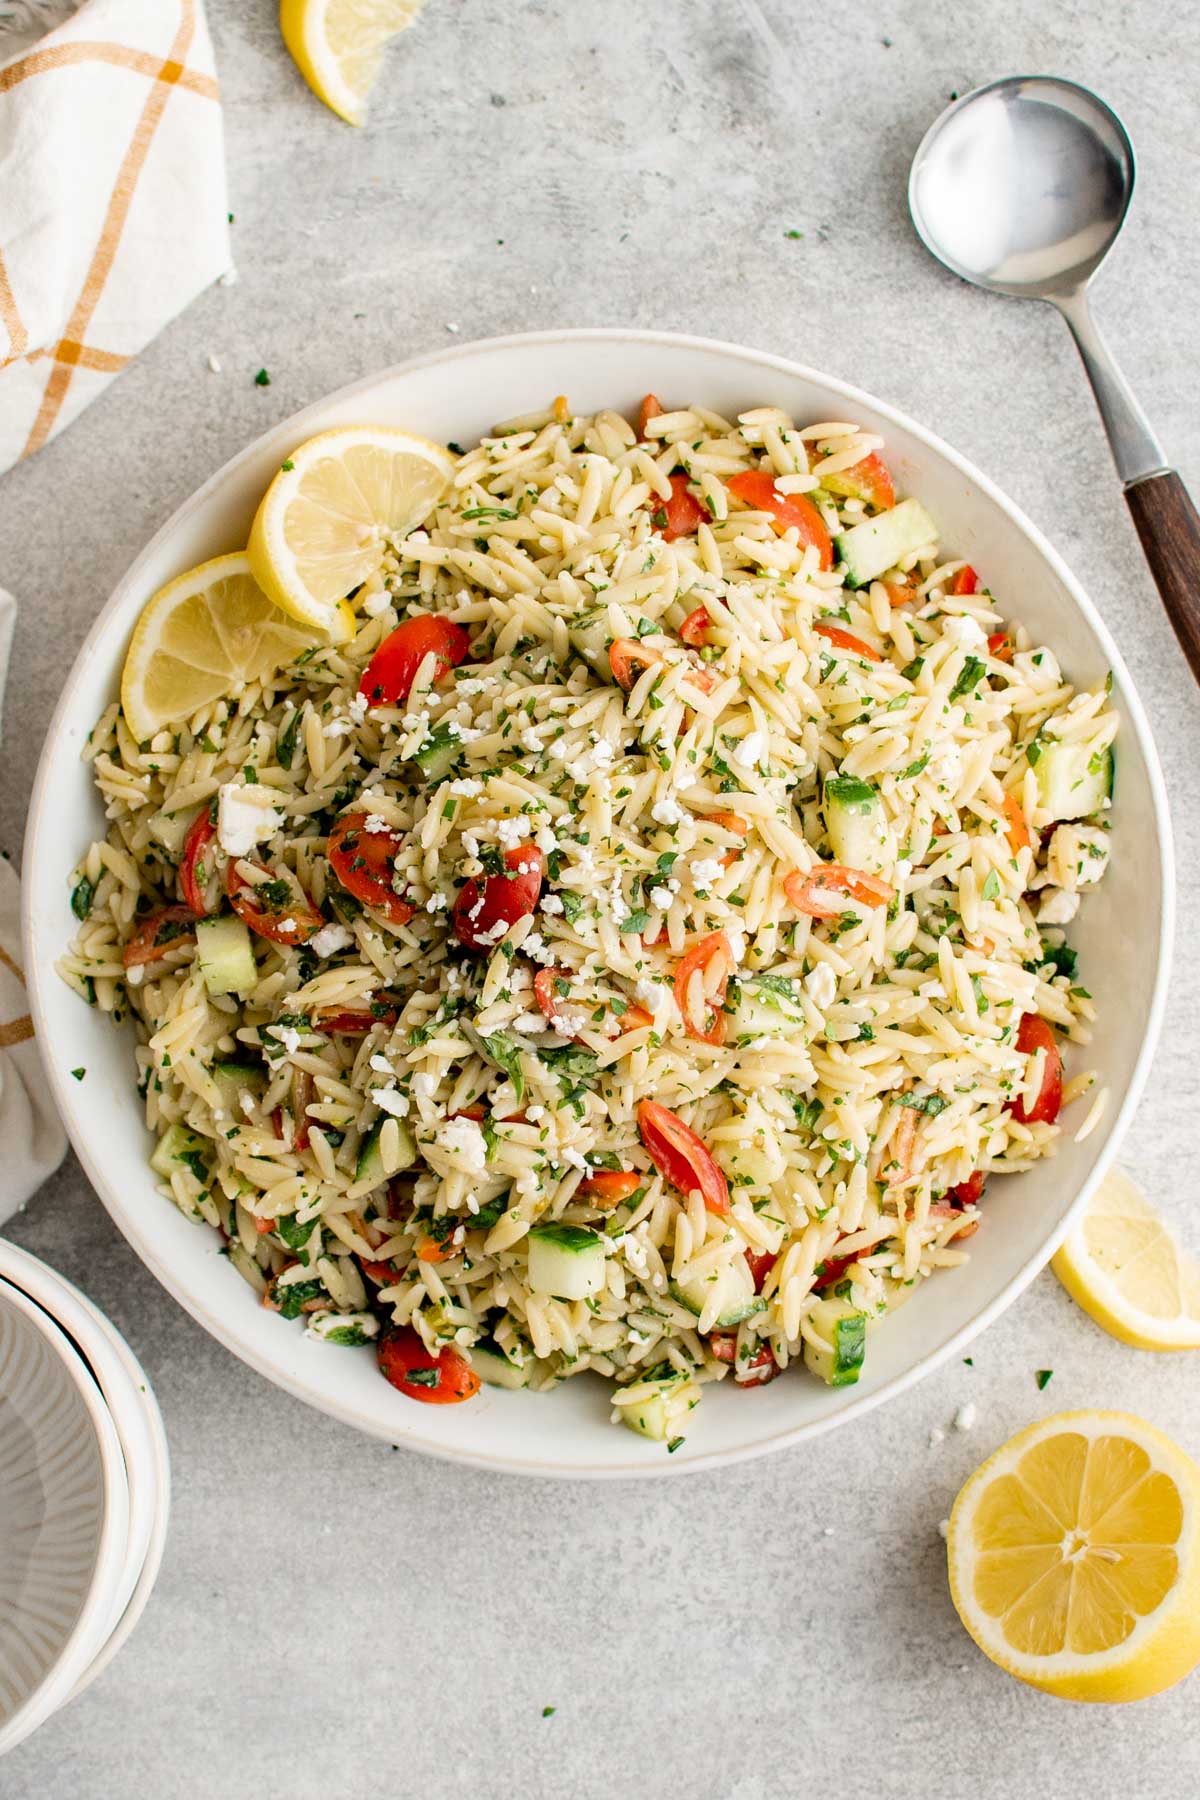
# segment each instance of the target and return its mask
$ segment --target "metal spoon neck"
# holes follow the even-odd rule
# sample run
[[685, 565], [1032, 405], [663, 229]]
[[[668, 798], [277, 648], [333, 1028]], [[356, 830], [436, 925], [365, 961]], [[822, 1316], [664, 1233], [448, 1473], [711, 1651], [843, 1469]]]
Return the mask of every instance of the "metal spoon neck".
[[1126, 488], [1168, 470], [1170, 466], [1155, 434], [1098, 329], [1089, 304], [1086, 284], [1062, 293], [1047, 293], [1044, 298], [1058, 309], [1068, 324], [1094, 393], [1120, 479]]

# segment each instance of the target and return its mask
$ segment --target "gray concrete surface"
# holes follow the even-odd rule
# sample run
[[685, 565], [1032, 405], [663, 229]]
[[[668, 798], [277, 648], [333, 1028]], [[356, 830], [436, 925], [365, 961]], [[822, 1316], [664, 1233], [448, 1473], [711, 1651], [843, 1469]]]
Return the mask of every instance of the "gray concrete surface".
[[[257, 431], [344, 380], [445, 341], [538, 326], [627, 322], [713, 334], [800, 356], [904, 406], [980, 463], [1046, 530], [1091, 589], [1122, 645], [1158, 732], [1178, 825], [1182, 903], [1176, 974], [1157, 1066], [1126, 1155], [1164, 1201], [1192, 1200], [1200, 1068], [1196, 750], [1200, 702], [1162, 616], [1120, 498], [1090, 397], [1062, 327], [1049, 312], [983, 298], [936, 270], [907, 230], [903, 183], [912, 148], [950, 94], [1011, 70], [1048, 69], [1095, 85], [1124, 114], [1140, 154], [1140, 190], [1129, 229], [1098, 294], [1101, 319], [1166, 443], [1199, 488], [1193, 73], [1200, 40], [1195, 14], [1146, 0], [1011, 0], [1004, 6], [865, 0], [850, 10], [751, 0], [439, 0], [394, 54], [368, 131], [354, 134], [310, 98], [280, 48], [271, 0], [209, 0], [225, 93], [239, 285], [209, 292], [52, 448], [0, 481], [0, 575], [25, 605], [6, 708], [0, 843], [15, 855], [45, 719], [84, 627], [136, 549], [194, 487]], [[3, 1800], [270, 1800], [317, 1795], [778, 1800], [831, 1789], [914, 1800], [1035, 1795], [1041, 1800], [1186, 1800], [1200, 1791], [1197, 1682], [1130, 1709], [1072, 1708], [1015, 1685], [978, 1655], [952, 1613], [937, 1525], [967, 1472], [1016, 1427], [1059, 1407], [1100, 1404], [1138, 1411], [1200, 1452], [1196, 1361], [1149, 1358], [1104, 1339], [1045, 1274], [960, 1365], [813, 1447], [677, 1485], [561, 1486], [455, 1470], [363, 1440], [277, 1392], [208, 1339], [140, 1267], [71, 1162], [9, 1230], [94, 1295], [146, 1361], [167, 1418], [175, 1464], [174, 1523], [160, 1583], [139, 1632], [96, 1686], [0, 1766]], [[977, 1427], [930, 1450], [927, 1435], [972, 1397]]]

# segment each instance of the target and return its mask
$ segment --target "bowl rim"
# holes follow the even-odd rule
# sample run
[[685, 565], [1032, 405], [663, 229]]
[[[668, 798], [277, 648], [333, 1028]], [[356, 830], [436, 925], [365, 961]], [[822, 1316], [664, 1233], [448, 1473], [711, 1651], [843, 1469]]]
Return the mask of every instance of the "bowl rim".
[[0, 1756], [18, 1745], [43, 1724], [71, 1693], [76, 1682], [103, 1646], [112, 1625], [112, 1613], [126, 1564], [129, 1529], [129, 1494], [126, 1467], [118, 1429], [92, 1369], [53, 1317], [19, 1286], [0, 1275], [0, 1300], [21, 1314], [49, 1346], [84, 1406], [98, 1447], [102, 1488], [102, 1509], [95, 1558], [82, 1605], [73, 1626], [39, 1685], [0, 1727]]
[[60, 1705], [74, 1701], [106, 1667], [131, 1634], [146, 1607], [163, 1559], [170, 1517], [171, 1483], [169, 1448], [161, 1412], [147, 1374], [121, 1333], [93, 1301], [58, 1271], [6, 1237], [0, 1236], [0, 1277], [25, 1293], [54, 1318], [58, 1307], [100, 1383], [118, 1370], [120, 1374], [121, 1410], [110, 1404], [128, 1467], [131, 1447], [121, 1426], [127, 1412], [138, 1419], [142, 1435], [140, 1458], [152, 1510], [145, 1544], [128, 1599], [112, 1631]]
[[[937, 1349], [833, 1414], [805, 1421], [752, 1444], [698, 1451], [682, 1464], [658, 1458], [653, 1465], [623, 1459], [566, 1466], [531, 1457], [500, 1455], [405, 1434], [403, 1447], [465, 1466], [559, 1479], [658, 1479], [711, 1470], [776, 1452], [857, 1419], [946, 1363], [1009, 1307], [1040, 1271], [1072, 1228], [1115, 1156], [1145, 1086], [1162, 1022], [1172, 955], [1175, 908], [1175, 857], [1166, 788], [1148, 719], [1124, 659], [1098, 610], [1064, 560], [1024, 511], [967, 458], [902, 410], [859, 387], [787, 357], [699, 335], [609, 326], [539, 330], [481, 338], [420, 354], [372, 372], [319, 397], [263, 432], [226, 462], [181, 503], [131, 562], [85, 636], [50, 719], [33, 786], [23, 848], [23, 864], [36, 862], [40, 838], [51, 816], [50, 749], [73, 709], [76, 688], [93, 651], [138, 591], [142, 571], [165, 543], [244, 465], [271, 450], [281, 451], [331, 406], [361, 397], [402, 376], [512, 350], [588, 344], [665, 346], [711, 355], [818, 385], [853, 406], [862, 405], [910, 435], [975, 487], [1001, 511], [1055, 575], [1096, 639], [1122, 686], [1122, 721], [1135, 736], [1146, 768], [1162, 874], [1162, 895], [1157, 919], [1158, 961], [1142, 1041], [1102, 1151], [1060, 1222], [1006, 1283]], [[133, 1210], [125, 1207], [75, 1116], [69, 1086], [50, 1050], [42, 983], [54, 972], [41, 966], [35, 955], [32, 881], [22, 882], [22, 928], [28, 993], [39, 1051], [56, 1104], [85, 1173], [124, 1236], [163, 1286], [222, 1345], [271, 1382], [332, 1418], [389, 1442], [393, 1435], [349, 1402], [334, 1400], [314, 1390], [302, 1375], [256, 1352], [151, 1248]]]

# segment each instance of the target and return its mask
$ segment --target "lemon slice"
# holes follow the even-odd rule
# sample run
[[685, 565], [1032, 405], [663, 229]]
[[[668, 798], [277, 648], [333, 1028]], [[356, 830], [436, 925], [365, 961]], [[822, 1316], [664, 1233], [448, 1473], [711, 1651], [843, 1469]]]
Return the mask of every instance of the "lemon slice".
[[450, 483], [455, 462], [444, 448], [415, 434], [385, 427], [343, 427], [320, 434], [293, 451], [267, 490], [253, 522], [248, 549], [252, 570], [268, 596], [294, 618], [336, 636], [341, 628], [337, 615], [338, 603], [379, 567], [389, 540], [403, 536], [426, 517]]
[[311, 90], [329, 107], [352, 125], [365, 123], [367, 96], [377, 76], [387, 42], [414, 22], [423, 0], [281, 0], [280, 23], [284, 41]]
[[1021, 1680], [1057, 1696], [1083, 1701], [1126, 1701], [1154, 1694], [1178, 1681], [1200, 1661], [1200, 1467], [1155, 1428], [1127, 1414], [1095, 1411], [1060, 1414], [1020, 1432], [974, 1473], [956, 1499], [947, 1531], [952, 1600], [967, 1631], [991, 1660]]
[[1104, 1180], [1084, 1214], [1052, 1260], [1055, 1273], [1075, 1301], [1112, 1336], [1142, 1349], [1168, 1351], [1200, 1348], [1200, 1265], [1181, 1247], [1165, 1223], [1124, 1173], [1114, 1169]]
[[[201, 709], [251, 681], [264, 678], [314, 644], [313, 629], [301, 629], [272, 603], [254, 579], [245, 552], [215, 558], [176, 578], [157, 592], [140, 613], [127, 653], [121, 679], [121, 704], [131, 732], [142, 743], [167, 726], [181, 724]], [[346, 607], [342, 633], [353, 632], [353, 617]]]

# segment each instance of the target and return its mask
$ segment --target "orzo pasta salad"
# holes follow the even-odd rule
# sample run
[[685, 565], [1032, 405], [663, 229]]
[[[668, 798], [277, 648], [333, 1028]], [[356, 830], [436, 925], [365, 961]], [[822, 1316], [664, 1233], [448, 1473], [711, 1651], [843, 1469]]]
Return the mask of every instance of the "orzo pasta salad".
[[[280, 636], [269, 653], [227, 631], [229, 676], [192, 678], [172, 613], [88, 745], [110, 828], [80, 862], [72, 902], [82, 924], [61, 972], [90, 1002], [135, 1023], [136, 1068], [164, 1195], [222, 1235], [230, 1262], [266, 1305], [332, 1345], [372, 1342], [385, 1378], [418, 1403], [467, 1402], [483, 1382], [542, 1390], [588, 1370], [610, 1383], [614, 1419], [674, 1447], [707, 1381], [761, 1386], [794, 1363], [835, 1386], [857, 1382], [875, 1328], [925, 1280], [987, 1250], [990, 1211], [1017, 1201], [1004, 1178], [1053, 1153], [1066, 1108], [1083, 1136], [1104, 1104], [1083, 1056], [1093, 1011], [1064, 928], [1106, 865], [1116, 723], [1104, 684], [1079, 692], [1004, 606], [1003, 575], [944, 556], [920, 497], [897, 497], [882, 441], [841, 420], [798, 424], [770, 407], [727, 418], [646, 398], [637, 417], [573, 415], [563, 399], [460, 452], [403, 440], [427, 482], [416, 518], [333, 441], [300, 445], [268, 492], [249, 550], [188, 576], [187, 607], [267, 609]], [[374, 523], [341, 542], [319, 495], [340, 479]], [[383, 429], [362, 428], [371, 453], [390, 454]]]

